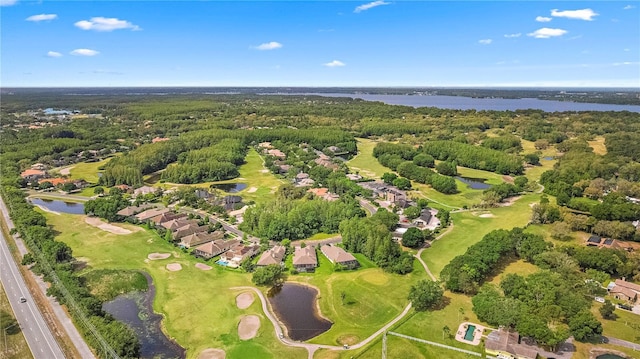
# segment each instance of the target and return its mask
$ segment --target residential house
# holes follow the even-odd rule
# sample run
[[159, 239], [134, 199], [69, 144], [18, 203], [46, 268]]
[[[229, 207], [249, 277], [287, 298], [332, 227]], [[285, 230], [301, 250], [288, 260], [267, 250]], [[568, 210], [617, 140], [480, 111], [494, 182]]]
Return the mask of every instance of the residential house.
[[394, 188], [388, 188], [385, 194], [385, 196], [386, 200], [393, 203], [398, 206], [402, 208], [406, 208], [408, 205], [407, 197], [405, 192]]
[[336, 194], [330, 193], [327, 188], [311, 188], [306, 191], [312, 193], [316, 196], [327, 201], [334, 201], [339, 199], [339, 196]]
[[134, 198], [142, 195], [153, 194], [155, 194], [160, 189], [148, 186], [143, 186], [134, 190], [133, 195]]
[[294, 179], [294, 183], [296, 187], [300, 187], [311, 186], [316, 182], [308, 176], [310, 175], [306, 173], [298, 173]]
[[120, 189], [123, 193], [127, 193], [131, 191], [131, 187], [125, 184], [119, 184], [121, 185], [117, 185], [113, 187], [116, 188]]
[[221, 239], [205, 243], [200, 245], [195, 248], [193, 253], [197, 256], [205, 259], [209, 259], [221, 254], [225, 252], [239, 244], [240, 244], [240, 240], [224, 240]]
[[351, 173], [346, 175], [347, 178], [353, 181], [357, 181], [362, 179], [363, 177], [361, 175], [357, 174], [351, 174]]
[[42, 170], [34, 169], [27, 169], [20, 174], [21, 178], [29, 182], [39, 180], [37, 179], [45, 178], [47, 175], [46, 171]]
[[278, 166], [278, 173], [281, 174], [286, 174], [292, 167], [292, 166], [287, 164], [283, 164]]
[[45, 171], [47, 166], [42, 163], [36, 163], [31, 165], [31, 169], [36, 170], [38, 170]]
[[588, 246], [600, 246], [602, 239], [600, 236], [594, 235], [592, 235], [587, 239], [586, 244]]
[[508, 331], [504, 329], [500, 329], [489, 334], [485, 342], [485, 347], [486, 353], [494, 357], [504, 359], [536, 359], [538, 356], [538, 351], [534, 348], [521, 343], [519, 334], [514, 331]]
[[265, 149], [269, 149], [273, 148], [273, 147], [270, 142], [263, 142], [258, 144], [259, 147]]
[[631, 303], [635, 303], [640, 297], [640, 285], [623, 280], [618, 279], [614, 282], [610, 283], [607, 287], [610, 294], [615, 298], [619, 300], [623, 300]]
[[240, 208], [245, 205], [242, 202], [242, 197], [240, 196], [229, 195], [224, 197], [221, 204], [225, 209], [226, 211], [230, 211], [234, 210], [239, 207]]
[[129, 206], [117, 212], [116, 214], [120, 216], [127, 217], [131, 217], [143, 211], [152, 207], [154, 207], [151, 205], [146, 204], [148, 205], [136, 206]]
[[420, 216], [413, 221], [412, 223], [417, 227], [421, 229], [423, 229], [427, 227], [431, 221], [432, 215], [429, 209], [425, 207], [421, 212]]
[[221, 231], [216, 231], [211, 233], [203, 232], [195, 233], [182, 237], [179, 246], [186, 247], [184, 248], [189, 248], [217, 240], [222, 240], [225, 234]]
[[179, 228], [178, 228], [172, 233], [174, 240], [180, 240], [184, 237], [192, 234], [199, 233], [207, 232], [209, 227], [205, 226], [200, 226], [196, 224], [188, 224], [184, 226]]
[[152, 139], [152, 143], [154, 143], [168, 141], [170, 140], [170, 138], [160, 137], [156, 136], [156, 137]]
[[269, 155], [277, 158], [284, 159], [286, 158], [286, 154], [280, 150], [278, 149], [271, 149], [267, 150], [267, 152], [268, 156]]
[[318, 265], [317, 257], [315, 249], [313, 246], [308, 246], [303, 248], [301, 247], [296, 247], [294, 252], [293, 261], [293, 268], [299, 272], [313, 272]]
[[339, 167], [337, 164], [332, 162], [331, 158], [323, 154], [322, 154], [318, 156], [320, 157], [314, 160], [315, 163], [321, 166], [334, 170], [334, 171], [338, 169]]
[[166, 221], [160, 223], [160, 226], [168, 230], [173, 232], [180, 228], [190, 224], [194, 224], [196, 225], [198, 224], [198, 220], [192, 219], [190, 220], [185, 217], [187, 216], [182, 216], [184, 217], [179, 217]]
[[203, 199], [207, 200], [214, 197], [211, 193], [205, 190], [201, 189], [196, 189], [195, 192], [196, 197], [199, 199]]
[[38, 184], [42, 184], [46, 182], [50, 183], [52, 186], [56, 187], [63, 184], [67, 183], [68, 181], [67, 179], [59, 177], [54, 177], [56, 178], [43, 178], [38, 180]]
[[256, 264], [258, 266], [265, 266], [275, 264], [281, 265], [286, 252], [285, 246], [277, 245], [272, 248], [264, 252], [261, 256]]
[[343, 249], [339, 247], [327, 244], [320, 247], [322, 253], [328, 258], [330, 262], [334, 264], [338, 264], [344, 267], [351, 269], [358, 267], [359, 263], [355, 257], [351, 254], [347, 252]]
[[165, 212], [151, 218], [151, 222], [153, 222], [157, 226], [161, 226], [162, 223], [170, 221], [176, 219], [180, 219], [186, 217], [186, 215], [181, 213], [169, 212]]
[[157, 208], [153, 208], [146, 210], [135, 215], [135, 219], [141, 222], [143, 222], [151, 219], [154, 217], [161, 215], [170, 211], [170, 209], [166, 208], [159, 209]]
[[227, 266], [232, 267], [238, 267], [245, 259], [250, 258], [256, 254], [259, 250], [260, 246], [256, 244], [249, 245], [237, 244], [229, 250], [224, 253], [221, 258], [227, 261]]

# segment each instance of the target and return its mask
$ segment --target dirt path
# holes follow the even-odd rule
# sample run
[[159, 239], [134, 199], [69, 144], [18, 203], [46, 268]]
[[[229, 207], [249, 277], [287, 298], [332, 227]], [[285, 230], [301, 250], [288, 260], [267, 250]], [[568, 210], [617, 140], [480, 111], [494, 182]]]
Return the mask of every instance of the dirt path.
[[[426, 272], [433, 281], [437, 281], [437, 278], [435, 277], [421, 257], [422, 252], [427, 248], [422, 247], [415, 256], [422, 265], [424, 268]], [[452, 229], [453, 231], [454, 225], [452, 221], [451, 224], [447, 229], [446, 231], [442, 233], [434, 239], [434, 241], [439, 239], [448, 234]]]
[[267, 317], [273, 324], [276, 335], [280, 342], [287, 346], [303, 348], [307, 349], [309, 359], [313, 359], [313, 355], [317, 349], [342, 350], [353, 350], [358, 349], [366, 345], [391, 327], [403, 318], [404, 318], [411, 308], [411, 303], [408, 304], [400, 314], [384, 326], [364, 340], [351, 346], [347, 349], [341, 346], [326, 345], [320, 344], [311, 344], [293, 341], [280, 335], [283, 333], [283, 332], [278, 321], [269, 309], [267, 301], [262, 292], [254, 287], [243, 286], [241, 287], [232, 287], [231, 290], [243, 290], [248, 289], [252, 290], [257, 294], [261, 301], [263, 311]]

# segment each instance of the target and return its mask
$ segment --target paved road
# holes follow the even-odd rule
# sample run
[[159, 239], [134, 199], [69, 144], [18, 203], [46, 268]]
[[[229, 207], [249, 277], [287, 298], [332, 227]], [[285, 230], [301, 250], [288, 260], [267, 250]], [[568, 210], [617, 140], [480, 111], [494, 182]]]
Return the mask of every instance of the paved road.
[[377, 208], [370, 203], [365, 199], [361, 197], [357, 197], [358, 200], [360, 205], [372, 215], [376, 213], [377, 212]]
[[[1, 240], [0, 247], [0, 278], [6, 291], [9, 302], [29, 347], [35, 358], [64, 358], [64, 355], [38, 308], [11, 254], [4, 235], [0, 233]], [[25, 303], [20, 302], [21, 297], [27, 298]]]
[[254, 287], [242, 286], [244, 287], [232, 287], [231, 290], [251, 290], [255, 292], [261, 300], [262, 308], [266, 316], [273, 324], [276, 335], [280, 342], [288, 346], [304, 348], [308, 350], [308, 358], [312, 359], [315, 351], [319, 349], [340, 350], [353, 350], [358, 349], [368, 344], [403, 318], [408, 313], [412, 306], [410, 302], [399, 315], [377, 331], [362, 341], [354, 345], [349, 346], [348, 349], [341, 346], [326, 345], [320, 344], [312, 344], [294, 341], [288, 338], [280, 336], [283, 332], [278, 321], [269, 309], [266, 299], [261, 291]]
[[627, 341], [611, 337], [603, 337], [605, 343], [616, 345], [632, 349], [638, 351], [640, 351], [640, 344]]

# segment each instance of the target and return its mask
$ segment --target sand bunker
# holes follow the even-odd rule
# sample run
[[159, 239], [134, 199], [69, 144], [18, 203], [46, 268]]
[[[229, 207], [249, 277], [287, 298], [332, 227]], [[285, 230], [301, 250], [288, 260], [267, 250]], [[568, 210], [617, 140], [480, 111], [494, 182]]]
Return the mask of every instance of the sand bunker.
[[210, 348], [202, 351], [197, 357], [197, 359], [225, 359], [226, 355], [225, 351], [221, 349]]
[[242, 317], [238, 326], [238, 334], [241, 340], [246, 340], [254, 338], [257, 334], [258, 330], [260, 327], [260, 317], [253, 315], [249, 315]]
[[496, 217], [491, 213], [486, 213], [484, 214], [480, 214], [479, 217], [484, 218], [489, 218]]
[[202, 270], [211, 270], [212, 268], [212, 267], [202, 263], [197, 263], [196, 262], [195, 267]]
[[151, 260], [155, 260], [166, 259], [170, 257], [172, 255], [169, 253], [159, 253], [155, 252], [157, 253], [150, 253], [147, 258]]
[[86, 217], [85, 222], [90, 225], [98, 228], [104, 231], [109, 232], [115, 234], [124, 235], [133, 233], [131, 232], [133, 231], [123, 228], [104, 222], [100, 219], [96, 217]]
[[238, 308], [241, 309], [245, 309], [249, 307], [254, 301], [254, 295], [250, 292], [246, 292], [241, 294], [236, 297], [236, 303]]
[[252, 193], [256, 192], [258, 188], [256, 187], [252, 187], [248, 189], [247, 192], [248, 193]]
[[263, 169], [258, 172], [262, 173], [269, 173], [269, 170], [267, 169]]
[[166, 265], [167, 270], [172, 271], [178, 271], [182, 270], [182, 268], [181, 264], [177, 263], [171, 263]]
[[74, 168], [76, 166], [69, 166], [71, 167], [67, 167], [60, 170], [60, 174], [64, 176], [66, 176], [70, 175], [70, 170]]

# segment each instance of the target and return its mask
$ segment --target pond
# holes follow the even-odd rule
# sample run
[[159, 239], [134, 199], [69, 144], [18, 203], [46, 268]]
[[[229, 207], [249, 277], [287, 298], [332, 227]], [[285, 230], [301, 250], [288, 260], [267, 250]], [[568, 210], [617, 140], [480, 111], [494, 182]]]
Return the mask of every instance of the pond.
[[476, 178], [468, 177], [456, 176], [455, 178], [464, 183], [470, 188], [472, 189], [483, 190], [488, 189], [492, 187], [490, 184], [485, 183], [486, 179], [482, 178]]
[[317, 307], [317, 290], [308, 286], [290, 283], [286, 283], [279, 287], [275, 287], [270, 290], [268, 294], [268, 299], [275, 313], [279, 319], [286, 327], [289, 338], [299, 341], [305, 341], [314, 337], [330, 329], [333, 324], [319, 315]]
[[545, 160], [553, 160], [554, 158], [550, 156], [547, 156], [542, 158]]
[[66, 202], [58, 200], [53, 200], [37, 198], [31, 198], [30, 201], [33, 205], [40, 206], [52, 211], [64, 213], [75, 214], [84, 214], [84, 205], [81, 203]]
[[604, 354], [596, 357], [596, 359], [625, 359], [624, 357], [613, 354]]
[[113, 300], [103, 304], [103, 310], [112, 315], [113, 317], [129, 326], [135, 333], [141, 343], [140, 358], [156, 359], [185, 358], [185, 349], [167, 337], [161, 330], [161, 324], [162, 316], [153, 312], [152, 304], [155, 293], [155, 288], [149, 275], [144, 273], [150, 288], [144, 292], [137, 291], [118, 296]]
[[225, 191], [223, 192], [234, 193], [239, 192], [247, 187], [247, 183], [227, 183], [225, 184], [213, 184], [209, 187]]

